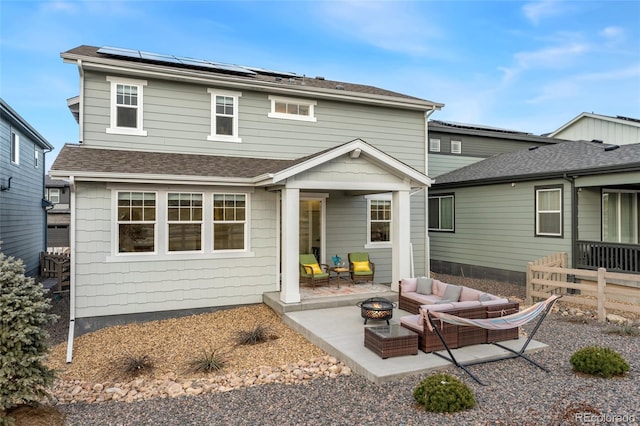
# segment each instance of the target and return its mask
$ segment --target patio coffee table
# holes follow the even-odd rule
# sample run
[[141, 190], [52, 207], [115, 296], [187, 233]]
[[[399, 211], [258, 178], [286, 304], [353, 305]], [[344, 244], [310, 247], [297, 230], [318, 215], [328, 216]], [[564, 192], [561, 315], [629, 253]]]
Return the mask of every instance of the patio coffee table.
[[371, 350], [379, 356], [384, 359], [392, 357], [407, 355], [414, 355], [418, 354], [418, 334], [397, 324], [384, 326], [365, 327], [364, 340], [364, 346]]
[[[330, 273], [332, 272], [336, 274], [337, 278], [337, 288], [340, 288], [341, 276], [341, 274], [345, 273], [348, 274], [349, 272], [349, 268], [343, 267], [330, 267], [329, 269]], [[351, 284], [351, 282], [349, 279], [349, 284]]]

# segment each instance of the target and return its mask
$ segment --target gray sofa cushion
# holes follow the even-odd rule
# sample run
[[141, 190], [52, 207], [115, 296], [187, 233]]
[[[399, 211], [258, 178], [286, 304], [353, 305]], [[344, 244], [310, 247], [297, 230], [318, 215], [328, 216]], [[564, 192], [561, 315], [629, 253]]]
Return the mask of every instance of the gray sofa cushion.
[[432, 294], [432, 279], [427, 277], [418, 277], [417, 280], [417, 287], [416, 292], [421, 294], [428, 295]]
[[448, 300], [454, 302], [458, 302], [460, 298], [460, 295], [462, 290], [462, 286], [458, 286], [450, 284], [448, 284], [443, 295], [442, 296], [442, 300]]
[[492, 296], [490, 294], [486, 293], [482, 293], [479, 297], [479, 301], [481, 302], [485, 302], [488, 301], [493, 300]]

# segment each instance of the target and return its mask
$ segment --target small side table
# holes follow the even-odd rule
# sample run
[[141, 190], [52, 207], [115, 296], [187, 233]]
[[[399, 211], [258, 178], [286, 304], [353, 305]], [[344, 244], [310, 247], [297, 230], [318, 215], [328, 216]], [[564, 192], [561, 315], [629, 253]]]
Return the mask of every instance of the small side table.
[[418, 334], [397, 324], [393, 324], [388, 326], [365, 327], [364, 340], [364, 346], [371, 350], [379, 356], [384, 359], [392, 357], [407, 355], [416, 355], [418, 352]]
[[330, 273], [332, 272], [336, 274], [337, 280], [337, 288], [340, 288], [341, 278], [341, 274], [347, 273], [348, 275], [349, 271], [349, 268], [343, 267], [330, 267], [329, 269]]

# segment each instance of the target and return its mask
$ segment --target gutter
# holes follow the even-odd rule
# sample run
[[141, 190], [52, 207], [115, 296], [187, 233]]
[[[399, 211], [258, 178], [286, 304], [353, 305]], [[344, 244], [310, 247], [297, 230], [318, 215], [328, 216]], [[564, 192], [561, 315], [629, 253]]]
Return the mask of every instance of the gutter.
[[75, 200], [76, 192], [74, 176], [69, 176], [70, 198], [70, 222], [69, 226], [70, 246], [70, 313], [66, 362], [71, 363], [72, 359], [75, 324], [75, 298], [76, 290], [75, 286], [76, 276], [76, 261], [75, 238], [75, 219], [76, 215], [75, 206]]
[[83, 118], [84, 96], [84, 74], [83, 63], [81, 59], [78, 59], [77, 62], [78, 70], [80, 78], [80, 87], [78, 111], [79, 136], [79, 143], [82, 143], [84, 139], [84, 122]]

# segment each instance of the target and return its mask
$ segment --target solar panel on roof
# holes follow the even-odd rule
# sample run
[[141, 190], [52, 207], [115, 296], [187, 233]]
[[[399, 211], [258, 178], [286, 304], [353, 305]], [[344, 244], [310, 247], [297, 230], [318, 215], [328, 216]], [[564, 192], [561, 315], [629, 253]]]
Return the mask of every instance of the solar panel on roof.
[[255, 67], [245, 67], [248, 69], [252, 71], [254, 71], [260, 74], [273, 75], [271, 76], [293, 77], [299, 77], [298, 74], [292, 72], [288, 72], [272, 70], [263, 68]]
[[128, 49], [113, 47], [105, 46], [99, 49], [98, 49], [97, 53], [113, 55], [118, 56], [130, 57], [140, 59], [140, 52], [137, 50]]
[[158, 54], [156, 53], [140, 51], [140, 57], [145, 60], [149, 60], [154, 61], [172, 63], [179, 64], [180, 62], [172, 55]]

